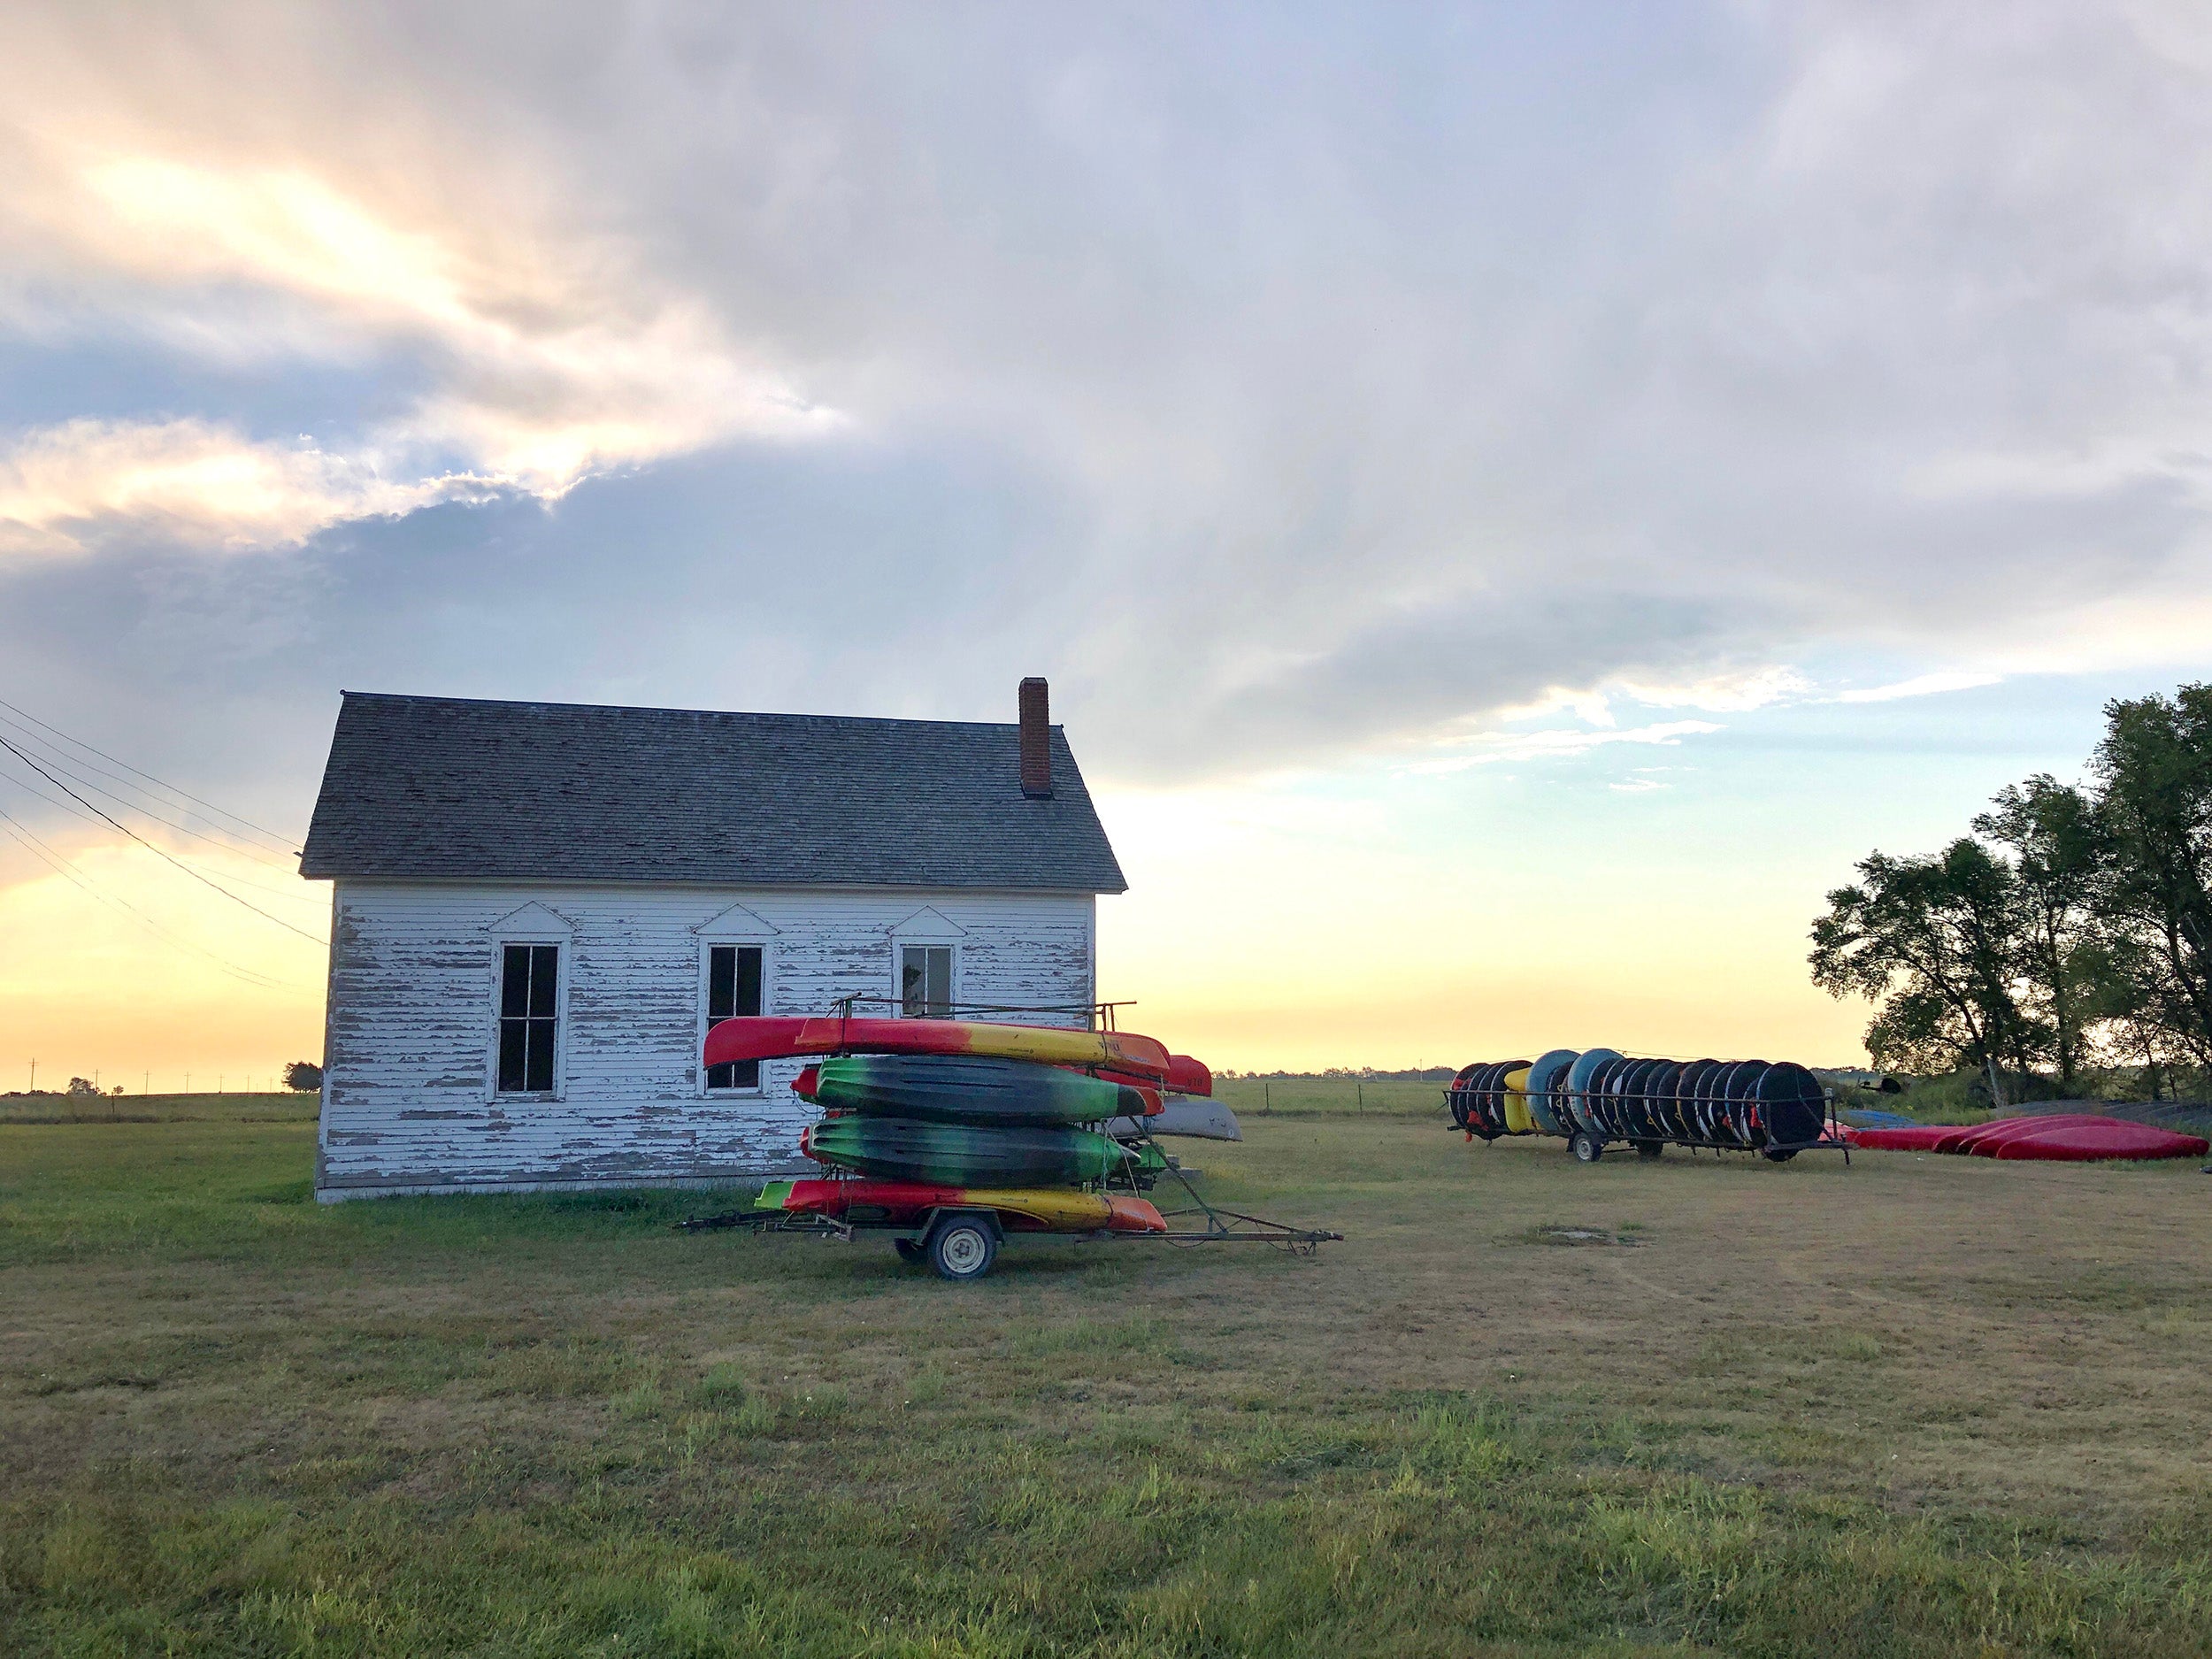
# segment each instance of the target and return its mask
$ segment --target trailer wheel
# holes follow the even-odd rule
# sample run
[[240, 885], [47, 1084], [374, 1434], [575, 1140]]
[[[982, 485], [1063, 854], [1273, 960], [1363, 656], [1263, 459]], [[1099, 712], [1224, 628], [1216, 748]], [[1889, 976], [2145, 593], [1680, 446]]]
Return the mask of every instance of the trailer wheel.
[[984, 1221], [965, 1216], [941, 1221], [931, 1233], [926, 1248], [930, 1267], [943, 1279], [959, 1282], [979, 1279], [991, 1269], [999, 1246], [992, 1228]]
[[1663, 1143], [1649, 1141], [1637, 1142], [1636, 1150], [1639, 1156], [1645, 1159], [1657, 1159], [1663, 1156], [1665, 1148]]
[[1588, 1164], [1595, 1164], [1602, 1156], [1603, 1145], [1586, 1131], [1578, 1130], [1570, 1138], [1570, 1149], [1576, 1160]]
[[901, 1261], [906, 1264], [918, 1265], [927, 1261], [927, 1253], [924, 1246], [918, 1241], [905, 1238], [895, 1238], [893, 1241], [895, 1248]]
[[1778, 1149], [1770, 1147], [1763, 1151], [1762, 1156], [1769, 1161], [1781, 1163], [1788, 1161], [1796, 1156], [1798, 1148]]

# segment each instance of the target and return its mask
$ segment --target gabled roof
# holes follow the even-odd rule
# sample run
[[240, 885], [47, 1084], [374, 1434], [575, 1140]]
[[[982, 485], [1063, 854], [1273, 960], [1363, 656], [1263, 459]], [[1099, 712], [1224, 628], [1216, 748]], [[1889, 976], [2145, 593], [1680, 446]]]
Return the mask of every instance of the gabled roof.
[[1119, 893], [1127, 887], [1060, 726], [1050, 727], [1055, 794], [1051, 799], [1025, 799], [1020, 786], [1017, 725], [724, 712], [346, 693], [300, 868], [303, 876], [1025, 888]]

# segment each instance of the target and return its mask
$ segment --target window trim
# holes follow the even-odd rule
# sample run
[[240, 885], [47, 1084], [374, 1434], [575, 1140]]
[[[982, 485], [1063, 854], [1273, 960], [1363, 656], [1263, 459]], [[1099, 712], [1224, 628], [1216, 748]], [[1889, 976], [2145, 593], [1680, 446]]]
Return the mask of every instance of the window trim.
[[695, 1001], [696, 1025], [692, 1067], [695, 1097], [704, 1100], [751, 1100], [764, 1098], [771, 1089], [767, 1063], [763, 1061], [757, 1084], [748, 1087], [712, 1088], [708, 1084], [709, 1069], [703, 1062], [703, 1047], [710, 1025], [709, 1013], [711, 951], [718, 948], [756, 949], [761, 952], [760, 1003], [764, 1015], [773, 1006], [773, 979], [776, 955], [772, 939], [735, 933], [710, 937], [702, 929], [698, 944]]
[[898, 1018], [930, 1018], [905, 1015], [902, 975], [904, 949], [942, 949], [949, 952], [947, 997], [949, 1011], [945, 1018], [956, 1018], [961, 1000], [962, 952], [959, 940], [919, 934], [892, 938], [890, 984], [891, 999]]
[[[487, 981], [486, 1054], [482, 1098], [489, 1107], [512, 1102], [564, 1102], [567, 1096], [567, 1063], [572, 1015], [572, 990], [579, 973], [574, 926], [571, 919], [541, 902], [532, 900], [488, 923], [482, 930], [489, 941]], [[508, 945], [555, 945], [561, 952], [557, 994], [554, 1089], [550, 1093], [503, 1094], [497, 1090], [504, 947]]]
[[[485, 1094], [488, 1103], [524, 1102], [558, 1102], [566, 1099], [566, 1063], [570, 1027], [570, 994], [575, 976], [575, 953], [572, 937], [528, 933], [500, 933], [494, 937], [491, 949], [488, 1034]], [[503, 1092], [498, 1086], [503, 994], [505, 950], [510, 947], [551, 947], [557, 950], [557, 983], [552, 1089], [546, 1091]]]

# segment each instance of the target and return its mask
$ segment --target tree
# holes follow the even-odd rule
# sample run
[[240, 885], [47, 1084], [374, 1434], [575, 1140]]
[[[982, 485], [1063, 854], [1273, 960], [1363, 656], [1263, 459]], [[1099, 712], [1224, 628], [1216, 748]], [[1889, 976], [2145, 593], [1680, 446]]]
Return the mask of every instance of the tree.
[[301, 1060], [288, 1064], [283, 1073], [284, 1085], [288, 1089], [304, 1092], [319, 1091], [323, 1085], [323, 1068], [319, 1064]]
[[2113, 872], [2109, 906], [2115, 925], [2134, 943], [2139, 1016], [2159, 1024], [2201, 1064], [2212, 1063], [2212, 685], [2182, 686], [2172, 698], [2154, 695], [2107, 704], [2108, 730], [2093, 757]]
[[2010, 850], [2021, 922], [2016, 972], [2025, 982], [2030, 1010], [2051, 1033], [2062, 1094], [2070, 1099], [2078, 1093], [2088, 1027], [2106, 1010], [2106, 986], [2115, 964], [2098, 926], [2111, 876], [2107, 836], [2096, 802], [2085, 792], [2041, 773], [1994, 796], [1993, 808], [1972, 820], [1977, 833]]
[[1815, 922], [1810, 961], [1815, 982], [1838, 997], [1860, 995], [1877, 1005], [1864, 1041], [1878, 1064], [1908, 1070], [1949, 1070], [1962, 1063], [1980, 1066], [1989, 1076], [1994, 1105], [2006, 1103], [2000, 1064], [2024, 1076], [2047, 1041], [2047, 1028], [2022, 1003], [2017, 970], [2024, 911], [2013, 868], [1972, 839], [1961, 838], [1936, 857], [1895, 858], [1876, 851], [1856, 866], [1861, 882], [1828, 894], [1829, 911]]
[[96, 1096], [101, 1092], [93, 1081], [81, 1077], [72, 1077], [66, 1089], [67, 1095], [73, 1097]]

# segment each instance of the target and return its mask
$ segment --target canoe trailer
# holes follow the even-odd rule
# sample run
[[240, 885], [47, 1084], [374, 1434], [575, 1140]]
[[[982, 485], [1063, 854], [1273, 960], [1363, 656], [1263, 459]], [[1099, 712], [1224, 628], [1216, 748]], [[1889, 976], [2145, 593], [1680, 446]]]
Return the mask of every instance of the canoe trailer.
[[1208, 1244], [1242, 1242], [1269, 1244], [1294, 1256], [1313, 1257], [1323, 1242], [1341, 1241], [1345, 1235], [1332, 1230], [1300, 1227], [1208, 1204], [1179, 1166], [1169, 1161], [1164, 1172], [1179, 1183], [1191, 1203], [1158, 1211], [1168, 1225], [1166, 1231], [1119, 1232], [1102, 1229], [1067, 1232], [1034, 1225], [1008, 1227], [1006, 1217], [987, 1205], [945, 1205], [905, 1217], [747, 1210], [686, 1219], [676, 1226], [685, 1233], [736, 1228], [754, 1233], [806, 1233], [854, 1243], [861, 1232], [888, 1232], [902, 1262], [927, 1265], [941, 1278], [957, 1282], [978, 1279], [989, 1271], [1009, 1233], [1039, 1233], [1087, 1240], [1154, 1240], [1185, 1248]]
[[1567, 1140], [1577, 1161], [1595, 1164], [1610, 1144], [1625, 1142], [1643, 1158], [1657, 1158], [1669, 1148], [1754, 1154], [1778, 1164], [1811, 1149], [1851, 1151], [1836, 1117], [1834, 1096], [1808, 1069], [1790, 1062], [1637, 1059], [1604, 1048], [1587, 1051], [1554, 1050], [1538, 1059], [1472, 1064], [1457, 1072], [1445, 1095], [1455, 1129], [1487, 1143], [1502, 1137], [1540, 1133]]

